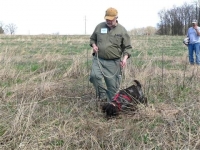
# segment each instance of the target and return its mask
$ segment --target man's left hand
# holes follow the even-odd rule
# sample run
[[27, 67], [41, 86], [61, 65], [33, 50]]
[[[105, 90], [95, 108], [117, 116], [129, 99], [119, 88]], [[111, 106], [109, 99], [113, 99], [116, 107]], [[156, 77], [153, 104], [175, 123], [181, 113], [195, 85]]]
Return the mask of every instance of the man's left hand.
[[126, 65], [127, 60], [128, 56], [126, 54], [123, 59], [120, 63], [121, 67], [125, 67]]

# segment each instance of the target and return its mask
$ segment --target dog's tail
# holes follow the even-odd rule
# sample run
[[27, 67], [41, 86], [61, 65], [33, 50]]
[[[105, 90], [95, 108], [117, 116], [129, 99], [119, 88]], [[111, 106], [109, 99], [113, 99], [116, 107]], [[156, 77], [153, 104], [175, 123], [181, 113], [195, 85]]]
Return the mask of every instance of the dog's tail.
[[[140, 99], [139, 99], [141, 103], [142, 103], [146, 106], [148, 106], [148, 101], [146, 97], [144, 95], [142, 91], [142, 90], [138, 90], [138, 91], [140, 95]], [[134, 81], [140, 89], [141, 89], [141, 85], [139, 81], [138, 80], [134, 80]]]
[[137, 86], [141, 88], [141, 85], [139, 81], [138, 80], [134, 80], [134, 81], [137, 85]]

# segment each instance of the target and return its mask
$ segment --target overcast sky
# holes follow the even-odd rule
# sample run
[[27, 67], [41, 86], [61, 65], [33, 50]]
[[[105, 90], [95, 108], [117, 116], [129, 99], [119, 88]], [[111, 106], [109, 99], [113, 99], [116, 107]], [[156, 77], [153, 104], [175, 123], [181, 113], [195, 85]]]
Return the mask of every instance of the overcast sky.
[[48, 34], [59, 33], [60, 35], [65, 34], [86, 34], [91, 34], [98, 23], [104, 21], [104, 17], [106, 9], [110, 7], [113, 7], [117, 9], [119, 18], [118, 19], [119, 23], [121, 24], [128, 30], [135, 28], [150, 26], [156, 27], [156, 25], [159, 21], [158, 12], [164, 8], [169, 9], [173, 7], [173, 5], [180, 6], [184, 4], [184, 2], [191, 4], [198, 0], [0, 0], [1, 7], [0, 10], [0, 21], [5, 25], [12, 23], [17, 26], [16, 34]]

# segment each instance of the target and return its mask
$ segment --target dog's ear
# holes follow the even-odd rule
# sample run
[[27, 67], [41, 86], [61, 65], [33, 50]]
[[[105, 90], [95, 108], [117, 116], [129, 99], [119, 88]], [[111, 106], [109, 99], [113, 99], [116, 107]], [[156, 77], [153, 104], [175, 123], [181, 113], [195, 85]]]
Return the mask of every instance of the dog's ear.
[[110, 103], [105, 103], [102, 107], [102, 112], [107, 114], [105, 115], [108, 117], [117, 116], [119, 113], [119, 109], [117, 108], [118, 107]]
[[145, 105], [146, 107], [148, 105], [147, 100], [147, 99], [144, 95], [143, 90], [142, 92], [142, 87], [139, 81], [138, 80], [134, 80], [134, 81], [137, 85], [137, 89], [139, 94], [139, 98], [138, 96], [140, 103], [141, 103]]
[[137, 86], [141, 88], [141, 84], [138, 80], [134, 80], [134, 81], [137, 85]]

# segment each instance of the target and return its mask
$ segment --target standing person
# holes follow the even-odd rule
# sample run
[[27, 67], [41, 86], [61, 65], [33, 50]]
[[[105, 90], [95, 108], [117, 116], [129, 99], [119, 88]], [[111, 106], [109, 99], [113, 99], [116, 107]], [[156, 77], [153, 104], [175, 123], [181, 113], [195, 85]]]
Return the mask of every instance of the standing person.
[[[92, 47], [93, 51], [93, 59], [92, 68], [90, 76], [90, 82], [94, 85], [96, 92], [97, 96], [99, 96], [99, 99], [104, 99], [108, 98], [111, 101], [117, 91], [118, 91], [120, 83], [121, 72], [121, 68], [125, 66], [127, 62], [127, 60], [130, 56], [130, 53], [128, 51], [132, 49], [129, 36], [126, 29], [120, 24], [118, 22], [118, 11], [114, 8], [111, 7], [106, 10], [105, 17], [104, 16], [105, 21], [97, 25], [95, 29], [90, 38], [90, 46]], [[103, 78], [104, 80], [107, 88], [107, 92], [102, 88], [103, 86]]]
[[189, 28], [187, 34], [188, 39], [189, 37], [188, 51], [189, 49], [189, 61], [191, 65], [194, 65], [195, 61], [194, 60], [194, 52], [196, 55], [196, 64], [199, 65], [200, 65], [200, 28], [197, 23], [197, 20], [193, 19], [195, 20], [192, 20], [192, 27]]

